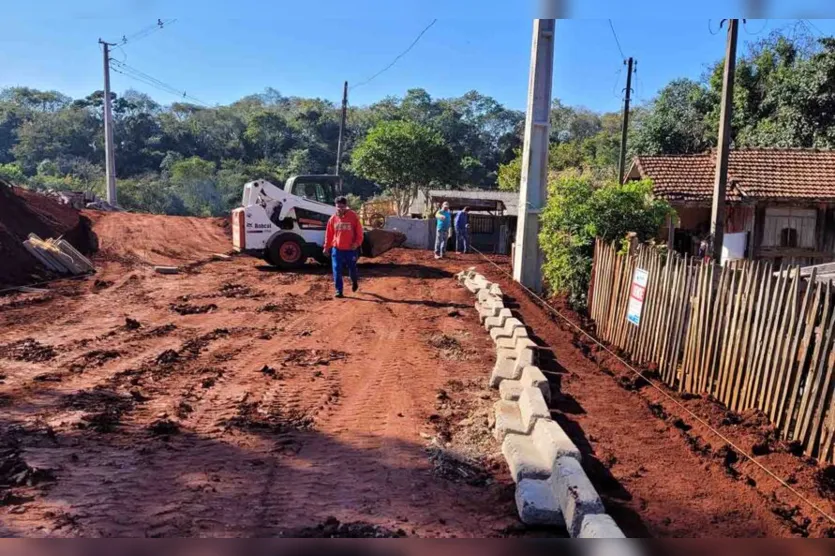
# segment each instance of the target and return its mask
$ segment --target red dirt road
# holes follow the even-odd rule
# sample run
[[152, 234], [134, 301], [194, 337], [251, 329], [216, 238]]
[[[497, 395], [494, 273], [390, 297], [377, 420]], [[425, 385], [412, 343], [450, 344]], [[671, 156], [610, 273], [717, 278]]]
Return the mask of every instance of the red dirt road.
[[[319, 266], [294, 273], [279, 273], [246, 256], [211, 262], [211, 254], [228, 250], [230, 243], [223, 220], [89, 213], [101, 248], [96, 277], [51, 283], [47, 292], [0, 296], [0, 534], [12, 536], [342, 536], [375, 535], [455, 536], [562, 535], [560, 530], [527, 531], [516, 520], [512, 483], [488, 430], [489, 412], [497, 393], [483, 389], [495, 358], [491, 340], [477, 322], [471, 295], [452, 280], [452, 273], [474, 264], [502, 286], [512, 307], [536, 335], [554, 394], [553, 414], [584, 453], [584, 465], [610, 513], [629, 536], [686, 537], [832, 535], [833, 529], [821, 518], [689, 422], [687, 416], [557, 323], [503, 275], [474, 255], [436, 262], [429, 252], [398, 250], [361, 266], [362, 292], [343, 300], [332, 300], [329, 273]], [[761, 459], [828, 511], [834, 512], [835, 480], [775, 443]], [[703, 400], [684, 401], [748, 450], [768, 432]], [[168, 277], [153, 273], [152, 264], [178, 264], [185, 272]], [[464, 457], [465, 464], [438, 456], [437, 441]]]
[[[4, 477], [1, 534], [17, 536], [235, 536], [298, 534], [301, 528], [318, 526], [331, 515], [343, 523], [364, 522], [373, 535], [395, 532], [423, 536], [492, 536], [516, 525], [512, 484], [505, 475], [476, 487], [436, 475], [425, 448], [435, 433], [436, 406], [449, 380], [486, 379], [492, 364], [491, 342], [478, 325], [469, 292], [455, 286], [450, 273], [427, 265], [405, 250], [362, 265], [362, 291], [343, 300], [331, 300], [332, 285], [325, 269], [312, 267], [297, 273], [276, 273], [249, 256], [190, 266], [188, 272], [168, 277], [155, 274], [145, 265], [198, 259], [229, 248], [224, 229], [217, 222], [130, 215], [91, 215], [102, 249], [95, 278], [54, 284], [49, 292], [0, 297], [0, 401], [3, 405], [1, 462], [24, 474], [16, 480]], [[436, 336], [454, 339], [458, 360], [448, 360], [428, 341]]]

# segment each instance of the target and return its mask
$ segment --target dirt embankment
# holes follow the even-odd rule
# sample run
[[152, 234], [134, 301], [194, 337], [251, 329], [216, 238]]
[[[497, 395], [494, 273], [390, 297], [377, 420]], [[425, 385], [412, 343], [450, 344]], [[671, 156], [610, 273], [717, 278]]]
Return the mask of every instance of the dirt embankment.
[[[813, 460], [795, 455], [794, 447], [779, 441], [776, 434], [761, 414], [734, 414], [708, 398], [681, 395], [662, 386], [659, 392], [612, 356], [533, 300], [520, 286], [482, 259], [478, 270], [501, 284], [515, 311], [534, 332], [544, 358], [542, 365], [554, 388], [552, 412], [584, 454], [586, 466], [610, 513], [629, 536], [686, 537], [835, 536], [832, 523], [695, 420], [675, 399], [791, 485], [832, 517], [835, 513], [835, 470], [818, 466]], [[577, 324], [591, 327], [589, 323], [556, 300], [558, 310]], [[506, 268], [506, 259], [497, 261]], [[652, 378], [652, 370], [644, 370]]]
[[43, 238], [48, 238], [62, 236], [83, 253], [89, 254], [96, 249], [95, 236], [90, 232], [90, 221], [73, 208], [61, 204], [50, 198], [31, 191], [11, 186], [0, 180], [0, 286], [9, 285], [21, 285], [49, 277], [49, 273], [27, 252], [22, 243], [32, 232]]
[[203, 259], [215, 253], [228, 253], [231, 249], [231, 226], [228, 218], [205, 218], [91, 211], [84, 211], [84, 215], [89, 218], [99, 239], [99, 252], [98, 257], [100, 261], [117, 262], [129, 265], [176, 265]]

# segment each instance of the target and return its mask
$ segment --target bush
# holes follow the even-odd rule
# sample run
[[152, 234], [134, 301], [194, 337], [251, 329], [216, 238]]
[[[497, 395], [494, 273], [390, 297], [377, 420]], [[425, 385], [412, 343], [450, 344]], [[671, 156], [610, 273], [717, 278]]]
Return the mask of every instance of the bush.
[[612, 181], [598, 186], [592, 177], [575, 173], [564, 173], [550, 181], [548, 198], [541, 220], [540, 243], [545, 256], [543, 275], [552, 293], [566, 294], [571, 305], [582, 309], [585, 305], [591, 270], [594, 242], [596, 236], [608, 242], [621, 239], [629, 232], [635, 232], [639, 240], [645, 241], [654, 237], [672, 209], [666, 201], [651, 198], [652, 186], [650, 181], [630, 182], [622, 185]]

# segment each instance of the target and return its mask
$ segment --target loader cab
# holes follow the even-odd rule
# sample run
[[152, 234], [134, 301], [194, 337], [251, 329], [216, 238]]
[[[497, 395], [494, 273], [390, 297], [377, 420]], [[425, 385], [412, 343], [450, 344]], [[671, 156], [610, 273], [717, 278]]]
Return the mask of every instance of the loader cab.
[[329, 206], [333, 206], [336, 198], [342, 190], [342, 180], [340, 176], [332, 175], [304, 175], [302, 176], [295, 176], [288, 179], [285, 185], [285, 192], [302, 198]]

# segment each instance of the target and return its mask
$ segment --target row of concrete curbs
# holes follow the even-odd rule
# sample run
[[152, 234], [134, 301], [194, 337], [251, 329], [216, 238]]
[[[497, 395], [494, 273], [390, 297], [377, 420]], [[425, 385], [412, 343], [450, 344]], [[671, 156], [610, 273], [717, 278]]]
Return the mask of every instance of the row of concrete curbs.
[[520, 519], [528, 525], [565, 525], [572, 538], [624, 538], [623, 534], [610, 516], [606, 514], [602, 501], [582, 468], [582, 457], [578, 449], [558, 424], [549, 417], [550, 386], [547, 379], [537, 366], [536, 345], [528, 336], [527, 328], [505, 307], [501, 288], [471, 268], [456, 275], [458, 281], [477, 297], [475, 305], [482, 323], [496, 344], [497, 360], [490, 378], [490, 387], [499, 389], [500, 399], [495, 405], [495, 437], [502, 445], [502, 450], [516, 485], [516, 504]]

